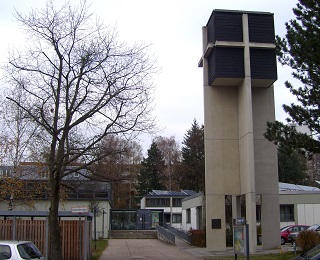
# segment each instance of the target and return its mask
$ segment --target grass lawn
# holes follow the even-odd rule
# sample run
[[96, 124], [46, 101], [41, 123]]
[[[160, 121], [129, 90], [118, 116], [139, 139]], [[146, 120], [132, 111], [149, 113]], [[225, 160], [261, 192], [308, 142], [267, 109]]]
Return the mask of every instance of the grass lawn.
[[[250, 260], [287, 260], [291, 259], [296, 256], [294, 253], [295, 252], [288, 252], [284, 253], [275, 254], [257, 255], [250, 255]], [[207, 257], [204, 259], [209, 260], [233, 260], [236, 258], [233, 256], [217, 256], [215, 257]], [[241, 260], [245, 260], [248, 259], [244, 256], [239, 256], [238, 254], [237, 259]]]
[[102, 240], [97, 240], [96, 243], [96, 249], [94, 249], [95, 245], [94, 247], [94, 241], [92, 241], [92, 247], [93, 253], [90, 259], [91, 260], [98, 260], [102, 254], [102, 253], [107, 246], [108, 244], [108, 240], [106, 239], [100, 239]]

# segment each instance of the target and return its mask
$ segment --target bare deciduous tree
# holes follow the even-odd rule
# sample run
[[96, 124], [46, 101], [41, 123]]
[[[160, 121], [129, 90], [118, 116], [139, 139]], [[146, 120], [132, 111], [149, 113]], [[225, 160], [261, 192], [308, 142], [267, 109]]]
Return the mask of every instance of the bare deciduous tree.
[[179, 145], [176, 141], [174, 136], [169, 137], [156, 136], [154, 140], [162, 154], [164, 159], [166, 168], [165, 167], [164, 175], [166, 178], [166, 180], [164, 180], [164, 184], [168, 190], [178, 190], [179, 186], [176, 180], [177, 178], [174, 176], [178, 173], [175, 172], [176, 167], [178, 166], [181, 161], [181, 154], [180, 150]]
[[[65, 175], [94, 164], [106, 155], [97, 152], [97, 148], [103, 139], [109, 135], [120, 135], [130, 139], [142, 131], [148, 131], [153, 129], [154, 121], [151, 114], [152, 110], [151, 106], [153, 93], [152, 76], [156, 71], [155, 62], [148, 54], [148, 46], [142, 45], [128, 46], [117, 41], [115, 30], [94, 19], [85, 2], [73, 7], [68, 3], [57, 9], [52, 0], [47, 2], [46, 7], [40, 10], [33, 10], [27, 15], [16, 12], [15, 17], [29, 36], [28, 40], [29, 46], [22, 52], [11, 51], [5, 77], [11, 85], [18, 85], [22, 91], [27, 93], [28, 99], [23, 102], [18, 101], [13, 95], [7, 98], [23, 111], [25, 117], [46, 132], [45, 138], [48, 152], [46, 160], [48, 166], [51, 195], [51, 205], [49, 215], [49, 230], [52, 243], [51, 259], [62, 259], [60, 230], [58, 220], [58, 212], [61, 181]], [[82, 162], [77, 167], [67, 168], [67, 166], [76, 162]]]
[[[13, 165], [16, 172], [20, 162], [26, 160], [32, 156], [31, 150], [36, 150], [32, 148], [37, 141], [40, 134], [38, 130], [40, 128], [32, 123], [25, 117], [23, 109], [11, 102], [5, 99], [4, 96], [11, 96], [19, 103], [24, 103], [27, 99], [27, 95], [19, 86], [15, 86], [4, 93], [0, 101], [0, 121], [1, 125], [0, 132], [0, 136], [1, 140], [0, 145], [0, 161], [2, 165]], [[37, 150], [39, 150], [39, 146], [37, 146]]]

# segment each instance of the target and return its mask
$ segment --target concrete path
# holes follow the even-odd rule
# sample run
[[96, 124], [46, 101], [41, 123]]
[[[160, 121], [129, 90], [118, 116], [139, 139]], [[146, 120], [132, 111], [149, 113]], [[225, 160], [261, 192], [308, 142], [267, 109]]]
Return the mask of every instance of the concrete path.
[[[161, 240], [155, 239], [109, 239], [108, 246], [99, 260], [115, 260], [144, 259], [152, 259], [156, 260], [171, 259], [183, 259], [190, 260], [203, 259], [202, 251], [197, 250], [193, 251], [196, 247], [191, 246], [184, 242], [176, 238], [176, 246], [170, 245]], [[205, 256], [207, 254], [203, 251]]]
[[[188, 260], [205, 259], [209, 256], [234, 256], [233, 248], [227, 248], [227, 250], [222, 252], [215, 252], [209, 251], [205, 248], [201, 248], [190, 245], [176, 237], [176, 246], [170, 245], [161, 240], [155, 239], [109, 239], [107, 248], [99, 260], [127, 260], [136, 259], [171, 260], [184, 259]], [[262, 250], [260, 246], [258, 248], [258, 252], [249, 255], [262, 254], [277, 254], [281, 251], [293, 251], [292, 245], [287, 244], [278, 249], [270, 250]]]

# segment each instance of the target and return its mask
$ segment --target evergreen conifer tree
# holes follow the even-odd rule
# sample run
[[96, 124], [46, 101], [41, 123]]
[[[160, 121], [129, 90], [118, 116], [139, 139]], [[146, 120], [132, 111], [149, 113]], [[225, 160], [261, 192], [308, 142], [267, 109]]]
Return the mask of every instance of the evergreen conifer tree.
[[278, 164], [279, 180], [280, 182], [296, 184], [300, 184], [307, 185], [308, 183], [307, 167], [306, 163], [306, 159], [302, 154], [297, 151], [296, 151], [289, 149], [289, 150], [284, 147], [285, 146], [280, 145], [278, 148]]
[[183, 141], [182, 152], [182, 156], [181, 179], [180, 184], [181, 188], [186, 189], [197, 191], [204, 191], [205, 187], [205, 167], [204, 144], [204, 125], [199, 126], [198, 121], [194, 120], [190, 129], [186, 133]]
[[320, 147], [319, 137], [320, 131], [320, 119], [319, 121], [320, 111], [319, 107], [320, 101], [320, 2], [317, 0], [299, 0], [296, 6], [293, 10], [296, 18], [286, 23], [286, 28], [287, 32], [284, 38], [277, 36], [276, 41], [278, 59], [281, 64], [289, 66], [293, 69], [292, 75], [303, 84], [299, 88], [295, 87], [288, 81], [284, 84], [297, 99], [298, 103], [282, 106], [289, 116], [286, 121], [308, 126], [312, 135], [297, 132], [295, 128], [278, 121], [274, 122], [269, 122], [267, 131], [265, 135], [268, 140], [273, 141], [277, 144], [282, 144], [293, 149], [302, 149], [314, 153], [320, 153]]
[[164, 187], [162, 181], [162, 177], [165, 167], [165, 163], [161, 152], [154, 141], [153, 141], [149, 148], [147, 152], [147, 157], [142, 159], [140, 172], [137, 177], [138, 184], [137, 187], [139, 198], [153, 190], [162, 190]]

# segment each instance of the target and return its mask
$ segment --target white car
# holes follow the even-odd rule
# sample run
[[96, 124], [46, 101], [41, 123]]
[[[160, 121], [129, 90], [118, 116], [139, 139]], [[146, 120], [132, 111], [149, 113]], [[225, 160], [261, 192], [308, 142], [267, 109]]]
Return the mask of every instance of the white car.
[[45, 260], [45, 258], [41, 253], [37, 247], [30, 241], [26, 241], [4, 240], [0, 240], [0, 260], [8, 259], [13, 260], [35, 259]]

